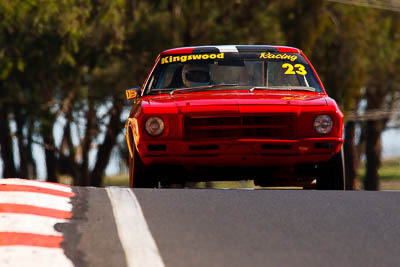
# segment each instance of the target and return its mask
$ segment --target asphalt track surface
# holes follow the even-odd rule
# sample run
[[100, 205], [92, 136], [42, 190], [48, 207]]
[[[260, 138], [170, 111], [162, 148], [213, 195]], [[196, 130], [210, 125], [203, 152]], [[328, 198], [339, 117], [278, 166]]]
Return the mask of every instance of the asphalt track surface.
[[[400, 192], [352, 192], [285, 190], [223, 190], [201, 189], [132, 189], [139, 203], [146, 222], [165, 266], [176, 267], [187, 266], [314, 266], [400, 266]], [[76, 195], [72, 200], [73, 208], [73, 216], [69, 223], [56, 225], [56, 228], [64, 234], [63, 246], [65, 253], [75, 266], [129, 266], [124, 249], [118, 234], [118, 227], [112, 212], [112, 204], [105, 188], [88, 188], [72, 187]], [[128, 220], [121, 220], [127, 226], [135, 223]], [[127, 192], [128, 188], [114, 189], [115, 194], [119, 190]], [[136, 233], [121, 233], [132, 236]]]

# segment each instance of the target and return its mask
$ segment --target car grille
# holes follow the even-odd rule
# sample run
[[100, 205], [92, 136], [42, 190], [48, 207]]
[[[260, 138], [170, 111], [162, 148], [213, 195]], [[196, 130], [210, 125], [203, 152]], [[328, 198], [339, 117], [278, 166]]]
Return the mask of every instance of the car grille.
[[272, 114], [270, 115], [252, 115], [230, 116], [217, 117], [213, 116], [200, 116], [186, 117], [184, 120], [184, 135], [186, 140], [213, 139], [276, 139], [280, 140], [295, 139], [295, 114]]

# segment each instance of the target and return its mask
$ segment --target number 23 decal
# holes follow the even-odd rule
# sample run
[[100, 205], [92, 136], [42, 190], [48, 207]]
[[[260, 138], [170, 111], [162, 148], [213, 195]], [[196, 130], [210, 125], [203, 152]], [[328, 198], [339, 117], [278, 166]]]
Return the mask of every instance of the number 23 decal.
[[288, 63], [284, 63], [282, 66], [283, 69], [287, 69], [284, 74], [289, 75], [289, 74], [293, 74], [306, 75], [307, 73], [306, 69], [305, 69], [304, 65], [300, 64], [295, 64], [293, 67], [293, 65]]

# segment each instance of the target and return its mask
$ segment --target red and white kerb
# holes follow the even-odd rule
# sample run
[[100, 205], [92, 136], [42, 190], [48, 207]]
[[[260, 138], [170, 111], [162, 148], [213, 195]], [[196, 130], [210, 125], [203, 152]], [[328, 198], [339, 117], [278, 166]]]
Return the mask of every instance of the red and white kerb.
[[71, 198], [75, 195], [69, 186], [64, 185], [31, 180], [17, 179], [0, 179], [0, 266], [55, 266], [59, 267], [70, 266], [74, 265], [65, 255], [61, 245], [64, 239], [61, 232], [56, 231], [54, 227], [56, 223], [66, 223], [72, 216], [72, 209]]

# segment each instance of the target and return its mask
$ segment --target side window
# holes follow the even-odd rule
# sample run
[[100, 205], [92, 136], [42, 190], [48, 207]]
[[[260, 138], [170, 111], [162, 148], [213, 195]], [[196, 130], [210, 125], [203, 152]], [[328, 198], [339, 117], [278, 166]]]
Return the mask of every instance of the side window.
[[268, 86], [304, 86], [313, 87], [318, 92], [322, 92], [322, 89], [313, 72], [309, 65], [301, 62], [300, 64], [290, 62], [278, 61], [269, 61], [267, 69], [267, 76]]
[[263, 86], [263, 62], [257, 61], [247, 61], [245, 62], [247, 77], [247, 84], [253, 86]]
[[280, 61], [274, 62], [276, 61], [272, 62], [268, 62], [268, 86], [291, 86], [302, 85], [297, 76], [295, 72], [292, 75], [291, 71], [288, 75], [288, 70], [284, 68], [286, 64]]
[[153, 84], [155, 80], [155, 75], [153, 74], [148, 83], [146, 89], [146, 93], [148, 93], [153, 86]]
[[182, 78], [181, 76], [182, 64], [169, 64], [169, 65], [165, 67], [160, 75], [159, 79], [156, 85], [155, 84], [155, 89], [172, 88], [178, 88], [182, 87]]

